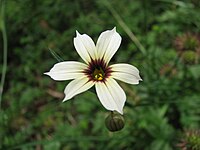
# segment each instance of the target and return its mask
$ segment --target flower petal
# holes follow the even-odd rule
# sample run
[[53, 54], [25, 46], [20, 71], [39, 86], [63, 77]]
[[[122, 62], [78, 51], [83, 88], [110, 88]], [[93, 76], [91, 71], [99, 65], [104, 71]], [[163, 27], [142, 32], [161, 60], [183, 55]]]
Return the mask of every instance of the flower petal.
[[127, 73], [119, 72], [115, 72], [111, 73], [111, 76], [116, 79], [119, 80], [120, 80], [127, 83], [132, 84], [139, 84], [139, 79], [135, 78], [135, 76]]
[[97, 42], [97, 46], [96, 44], [98, 56], [99, 60], [100, 59], [104, 57], [104, 59], [106, 62], [108, 64], [110, 60], [111, 59], [118, 49], [121, 43], [121, 36], [116, 32], [116, 28], [111, 29], [113, 30], [108, 30], [102, 33], [101, 34], [98, 39]]
[[98, 96], [100, 101], [105, 108], [112, 111], [116, 110], [117, 111], [121, 114], [123, 114], [123, 107], [125, 103], [126, 97], [126, 96], [123, 90], [114, 79], [110, 78], [108, 79], [107, 79], [105, 83], [103, 82], [98, 82], [95, 84], [96, 90]]
[[91, 61], [91, 57], [93, 60], [97, 58], [97, 53], [95, 45], [93, 41], [89, 36], [85, 34], [81, 35], [77, 30], [76, 32], [76, 37], [74, 39], [74, 44], [75, 48], [82, 59], [87, 63], [89, 63]]
[[110, 65], [110, 66], [112, 70], [112, 71], [117, 72], [122, 72], [129, 73], [134, 75], [139, 76], [139, 71], [135, 66], [128, 64], [122, 63], [118, 63], [120, 64], [116, 64]]
[[68, 80], [77, 78], [81, 77], [85, 75], [83, 72], [83, 70], [87, 68], [87, 65], [84, 64], [79, 62], [73, 61], [64, 61], [66, 62], [62, 62], [55, 64], [49, 72], [43, 74], [49, 75], [52, 79], [57, 80]]
[[123, 64], [123, 63], [121, 64], [115, 64], [110, 66], [112, 71], [114, 71], [111, 74], [112, 77], [116, 79], [120, 80], [127, 83], [134, 84], [138, 84], [140, 79], [141, 80], [142, 80], [139, 74], [139, 70], [137, 68], [133, 66], [128, 64]]
[[63, 102], [70, 99], [76, 95], [81, 93], [91, 88], [95, 83], [93, 81], [89, 81], [87, 77], [81, 77], [83, 78], [79, 78], [72, 81], [67, 85], [64, 91], [65, 95], [65, 97], [63, 101]]

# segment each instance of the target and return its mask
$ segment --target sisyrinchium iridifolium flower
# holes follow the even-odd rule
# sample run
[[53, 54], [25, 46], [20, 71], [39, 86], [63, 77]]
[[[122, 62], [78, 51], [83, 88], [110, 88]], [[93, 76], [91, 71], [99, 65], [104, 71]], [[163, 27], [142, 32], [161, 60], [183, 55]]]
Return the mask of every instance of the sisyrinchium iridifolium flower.
[[89, 89], [94, 86], [96, 90], [97, 95], [101, 103], [107, 110], [112, 111], [116, 111], [121, 114], [123, 114], [123, 108], [126, 100], [126, 96], [124, 91], [115, 79], [131, 84], [138, 84], [142, 80], [139, 74], [139, 70], [135, 67], [129, 64], [123, 63], [109, 65], [110, 60], [117, 51], [121, 43], [121, 36], [116, 32], [116, 28], [111, 29], [113, 30], [108, 30], [101, 33], [97, 41], [96, 45], [90, 37], [86, 34], [81, 34], [76, 30], [76, 36], [74, 39], [74, 45], [77, 52], [80, 56], [83, 59], [84, 63], [75, 61], [64, 61], [56, 64], [52, 67], [50, 71], [45, 74], [50, 76], [53, 79], [59, 81], [68, 80], [72, 80], [66, 87], [64, 91], [65, 95], [64, 102], [83, 92]]

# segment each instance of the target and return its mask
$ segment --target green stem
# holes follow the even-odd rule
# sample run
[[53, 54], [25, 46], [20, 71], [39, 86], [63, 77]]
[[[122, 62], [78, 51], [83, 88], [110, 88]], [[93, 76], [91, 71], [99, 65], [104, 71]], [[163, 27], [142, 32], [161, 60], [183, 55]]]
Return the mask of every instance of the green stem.
[[0, 19], [1, 23], [0, 24], [0, 29], [2, 30], [3, 44], [3, 64], [2, 73], [0, 87], [0, 111], [1, 109], [1, 103], [2, 99], [3, 91], [5, 80], [7, 68], [7, 46], [8, 48], [7, 43], [7, 36], [5, 24], [5, 0], [0, 0], [0, 7], [1, 5], [0, 12], [1, 14]]

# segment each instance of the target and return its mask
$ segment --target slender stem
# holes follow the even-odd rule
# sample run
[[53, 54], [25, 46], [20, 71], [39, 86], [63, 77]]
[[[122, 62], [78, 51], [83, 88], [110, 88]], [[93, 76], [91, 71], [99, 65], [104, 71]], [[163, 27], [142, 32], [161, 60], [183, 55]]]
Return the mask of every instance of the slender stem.
[[130, 38], [135, 44], [144, 55], [146, 54], [146, 51], [144, 47], [133, 33], [130, 29], [125, 23], [117, 12], [110, 4], [108, 1], [105, 1], [105, 5], [112, 14], [119, 24], [127, 34]]
[[7, 68], [7, 46], [8, 48], [7, 43], [7, 36], [5, 24], [5, 0], [0, 0], [0, 14], [1, 12], [0, 16], [1, 14], [0, 19], [0, 29], [2, 30], [3, 46], [3, 64], [2, 73], [0, 87], [0, 111], [1, 109], [1, 103], [2, 99], [3, 91], [5, 80]]

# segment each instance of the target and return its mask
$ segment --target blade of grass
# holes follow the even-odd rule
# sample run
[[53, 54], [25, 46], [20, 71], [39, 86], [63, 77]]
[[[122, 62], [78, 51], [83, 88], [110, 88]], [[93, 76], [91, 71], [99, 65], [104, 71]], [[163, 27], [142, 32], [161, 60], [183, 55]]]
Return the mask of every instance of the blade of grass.
[[59, 62], [65, 61], [56, 53], [56, 52], [49, 48], [49, 50], [54, 58]]
[[7, 40], [7, 36], [5, 24], [5, 0], [0, 0], [0, 29], [2, 33], [3, 43], [3, 62], [2, 73], [1, 77], [0, 90], [0, 112], [1, 110], [1, 106], [3, 91], [5, 80], [7, 68], [7, 48], [8, 50], [7, 46], [8, 48]]
[[113, 16], [117, 21], [122, 28], [127, 34], [134, 43], [145, 56], [146, 52], [146, 49], [144, 47], [137, 38], [126, 24], [118, 13], [107, 0], [104, 1], [105, 6], [106, 6]]

